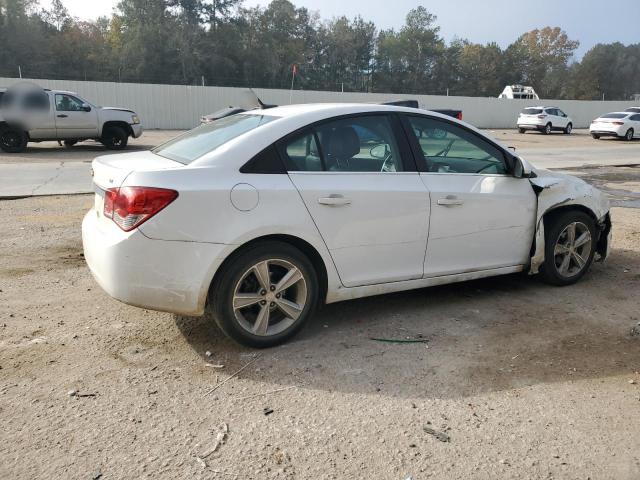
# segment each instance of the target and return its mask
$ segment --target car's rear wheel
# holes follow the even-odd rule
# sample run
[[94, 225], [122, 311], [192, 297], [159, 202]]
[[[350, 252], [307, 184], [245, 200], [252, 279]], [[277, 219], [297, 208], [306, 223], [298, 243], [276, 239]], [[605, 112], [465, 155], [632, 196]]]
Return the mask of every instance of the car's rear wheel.
[[634, 130], [632, 129], [628, 129], [624, 137], [626, 141], [632, 141], [634, 137]]
[[548, 135], [552, 132], [552, 125], [553, 124], [550, 123], [546, 124], [542, 131], [543, 134]]
[[108, 127], [102, 136], [101, 141], [106, 148], [112, 150], [121, 150], [127, 147], [128, 139], [128, 134], [122, 127]]
[[70, 148], [77, 144], [78, 142], [78, 140], [65, 140], [64, 143], [65, 147]]
[[567, 134], [571, 134], [572, 130], [572, 125], [573, 124], [569, 123], [564, 130], [564, 133]]
[[555, 285], [569, 285], [578, 281], [586, 272], [593, 261], [597, 241], [595, 224], [592, 218], [584, 212], [575, 210], [554, 215], [549, 219], [545, 236], [545, 261], [541, 269], [542, 277], [546, 282]]
[[595, 133], [593, 133], [591, 134], [592, 138], [597, 140], [600, 139], [600, 135]]
[[274, 241], [270, 241], [255, 245], [232, 257], [219, 274], [210, 292], [209, 301], [215, 321], [223, 332], [232, 339], [244, 345], [259, 348], [271, 347], [285, 342], [299, 331], [313, 314], [317, 305], [319, 292], [317, 276], [312, 264], [306, 256], [296, 248], [286, 243]]
[[518, 130], [520, 134], [524, 134], [526, 131], [527, 130], [523, 128], [519, 128]]
[[0, 130], [0, 149], [8, 153], [19, 153], [25, 150], [28, 142], [28, 137], [26, 133], [19, 129], [10, 127]]

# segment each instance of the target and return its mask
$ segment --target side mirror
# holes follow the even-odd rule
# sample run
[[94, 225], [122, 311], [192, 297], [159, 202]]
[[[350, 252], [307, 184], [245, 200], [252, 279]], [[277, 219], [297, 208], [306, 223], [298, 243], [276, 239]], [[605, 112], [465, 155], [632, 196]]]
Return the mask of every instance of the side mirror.
[[520, 157], [513, 155], [514, 166], [513, 171], [513, 176], [517, 178], [532, 178], [533, 174], [531, 165], [525, 160]]
[[380, 144], [375, 146], [370, 149], [370, 156], [376, 159], [385, 159], [389, 151], [388, 149], [388, 145], [386, 144]]
[[90, 105], [85, 103], [81, 106], [82, 110], [86, 112], [90, 112], [92, 110]]

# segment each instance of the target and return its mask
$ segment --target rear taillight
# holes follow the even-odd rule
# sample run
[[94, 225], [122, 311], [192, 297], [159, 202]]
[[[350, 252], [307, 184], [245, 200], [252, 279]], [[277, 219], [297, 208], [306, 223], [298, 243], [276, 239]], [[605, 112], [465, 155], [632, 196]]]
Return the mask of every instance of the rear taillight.
[[614, 121], [610, 123], [613, 123], [611, 124], [618, 125], [624, 125], [624, 122], [616, 121]]
[[542, 119], [546, 118], [548, 116], [546, 115], [538, 115], [537, 118]]
[[462, 120], [463, 119], [461, 110], [460, 112], [457, 113], [456, 117], [458, 120]]
[[178, 197], [178, 192], [173, 190], [167, 189], [148, 187], [123, 187], [106, 190], [103, 211], [105, 217], [110, 218], [123, 230], [128, 232], [134, 229], [166, 207]]

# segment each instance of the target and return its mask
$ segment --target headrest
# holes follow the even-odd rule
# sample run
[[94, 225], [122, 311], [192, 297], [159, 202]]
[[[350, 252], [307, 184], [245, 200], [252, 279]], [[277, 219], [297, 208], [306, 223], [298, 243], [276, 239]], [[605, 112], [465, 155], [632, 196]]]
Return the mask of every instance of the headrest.
[[342, 126], [336, 128], [331, 134], [327, 151], [328, 156], [332, 157], [333, 159], [340, 160], [350, 159], [351, 158], [360, 152], [360, 140], [354, 128], [350, 126]]

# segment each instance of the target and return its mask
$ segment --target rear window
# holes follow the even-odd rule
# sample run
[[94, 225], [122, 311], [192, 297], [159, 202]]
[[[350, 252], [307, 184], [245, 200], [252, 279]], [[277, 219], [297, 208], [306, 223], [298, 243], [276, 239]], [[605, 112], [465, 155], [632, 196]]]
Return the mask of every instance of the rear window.
[[188, 164], [208, 153], [213, 151], [225, 143], [249, 131], [259, 127], [276, 119], [278, 117], [261, 115], [243, 115], [239, 114], [220, 119], [212, 123], [199, 126], [151, 151], [156, 154], [184, 164]]
[[542, 113], [542, 109], [534, 108], [526, 108], [520, 113], [527, 115], [537, 115]]
[[609, 113], [611, 114], [606, 114], [601, 116], [600, 118], [604, 118], [619, 119], [625, 118], [630, 114], [618, 113]]

